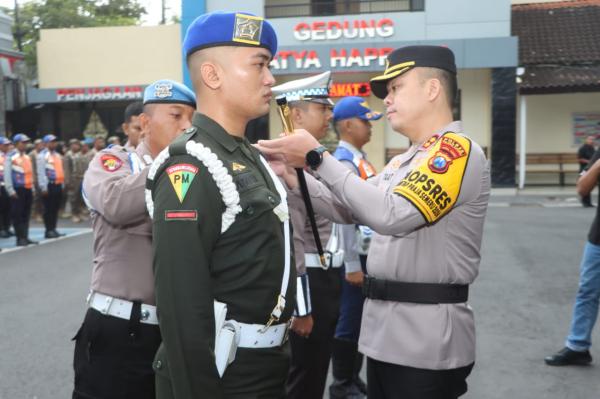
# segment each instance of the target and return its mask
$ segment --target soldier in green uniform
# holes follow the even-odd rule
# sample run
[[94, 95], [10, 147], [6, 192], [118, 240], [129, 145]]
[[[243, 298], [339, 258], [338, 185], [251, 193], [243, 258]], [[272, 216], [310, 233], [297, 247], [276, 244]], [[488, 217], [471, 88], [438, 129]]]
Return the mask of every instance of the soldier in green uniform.
[[274, 79], [268, 67], [277, 47], [277, 39], [272, 26], [262, 18], [247, 14], [216, 12], [200, 16], [191, 24], [184, 41], [184, 49], [198, 104], [191, 128], [156, 159], [148, 175], [147, 204], [153, 219], [154, 273], [159, 322], [163, 342], [155, 356], [157, 398], [245, 398], [282, 398], [289, 364], [289, 349], [286, 343], [288, 322], [295, 304], [296, 276], [293, 263], [290, 227], [285, 190], [266, 162], [244, 136], [246, 124], [251, 120], [268, 113]]

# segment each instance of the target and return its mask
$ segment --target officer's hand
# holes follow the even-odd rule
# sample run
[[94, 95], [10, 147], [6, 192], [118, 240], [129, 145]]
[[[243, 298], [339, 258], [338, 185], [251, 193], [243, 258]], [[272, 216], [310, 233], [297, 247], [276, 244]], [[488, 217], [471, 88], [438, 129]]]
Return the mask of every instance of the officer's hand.
[[295, 129], [293, 134], [281, 138], [270, 140], [259, 140], [256, 147], [262, 152], [268, 155], [273, 155], [278, 154], [283, 156], [287, 164], [297, 168], [301, 168], [305, 166], [305, 157], [308, 152], [320, 146], [320, 143], [309, 133], [303, 129]]
[[346, 274], [345, 278], [348, 283], [354, 286], [362, 286], [364, 278], [364, 273], [361, 271], [358, 271], [354, 272], [346, 273]]
[[312, 331], [314, 322], [313, 321], [312, 315], [308, 315], [301, 317], [294, 317], [290, 328], [298, 335], [305, 338], [309, 338], [308, 337]]
[[298, 186], [298, 182], [297, 175], [294, 169], [286, 164], [284, 157], [281, 155], [278, 154], [274, 155], [267, 155], [266, 158], [270, 166], [276, 174], [278, 176], [284, 180], [289, 189], [293, 189]]

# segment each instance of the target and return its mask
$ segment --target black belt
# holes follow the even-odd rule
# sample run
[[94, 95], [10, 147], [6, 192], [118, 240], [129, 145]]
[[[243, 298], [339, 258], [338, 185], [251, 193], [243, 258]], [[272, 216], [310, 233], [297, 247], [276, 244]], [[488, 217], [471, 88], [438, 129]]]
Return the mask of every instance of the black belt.
[[455, 303], [463, 303], [468, 301], [468, 285], [450, 284], [420, 283], [410, 283], [378, 279], [366, 275], [363, 282], [362, 291], [364, 296], [371, 299], [401, 302], [428, 304]]

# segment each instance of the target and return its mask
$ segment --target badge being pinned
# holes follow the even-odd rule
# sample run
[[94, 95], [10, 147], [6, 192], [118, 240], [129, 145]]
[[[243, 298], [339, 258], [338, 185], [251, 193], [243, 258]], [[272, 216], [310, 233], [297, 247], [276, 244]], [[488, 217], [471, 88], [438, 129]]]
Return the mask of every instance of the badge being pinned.
[[100, 161], [102, 165], [103, 169], [109, 172], [114, 172], [119, 169], [123, 165], [123, 161], [117, 157], [113, 155], [109, 154], [105, 154], [100, 157]]
[[255, 16], [242, 14], [235, 14], [235, 23], [232, 41], [245, 43], [255, 45], [260, 45], [261, 36], [262, 30], [263, 18]]
[[170, 167], [166, 170], [172, 185], [180, 201], [182, 204], [190, 185], [198, 171], [198, 167], [190, 164], [177, 164]]

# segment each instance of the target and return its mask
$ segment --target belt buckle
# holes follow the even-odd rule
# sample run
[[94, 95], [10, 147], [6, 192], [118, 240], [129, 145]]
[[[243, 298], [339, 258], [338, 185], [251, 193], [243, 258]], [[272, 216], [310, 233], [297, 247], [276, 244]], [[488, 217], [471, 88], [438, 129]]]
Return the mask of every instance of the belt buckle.
[[[333, 253], [332, 255], [331, 251], [325, 251], [322, 258], [320, 257], [321, 264], [321, 268], [324, 270], [328, 270], [332, 265], [333, 257]], [[325, 263], [323, 263], [323, 260], [325, 260]]]
[[141, 312], [140, 316], [140, 320], [143, 321], [147, 321], [149, 319], [150, 315], [150, 311], [147, 309], [143, 309]]

